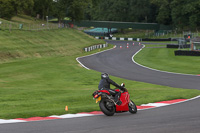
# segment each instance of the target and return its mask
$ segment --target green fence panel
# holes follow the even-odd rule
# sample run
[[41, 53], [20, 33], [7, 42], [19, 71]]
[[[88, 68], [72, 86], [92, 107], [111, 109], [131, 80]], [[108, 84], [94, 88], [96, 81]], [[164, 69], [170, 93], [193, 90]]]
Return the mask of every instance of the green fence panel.
[[109, 28], [115, 28], [126, 29], [130, 28], [135, 29], [142, 29], [147, 30], [145, 29], [152, 30], [171, 30], [172, 28], [171, 26], [161, 25], [157, 23], [144, 23], [128, 22], [124, 22], [108, 21], [86, 21], [76, 22], [72, 22], [69, 20], [65, 20], [66, 25], [67, 24], [72, 23], [80, 27], [92, 27]]
[[23, 24], [19, 24], [19, 29], [22, 29], [23, 28]]

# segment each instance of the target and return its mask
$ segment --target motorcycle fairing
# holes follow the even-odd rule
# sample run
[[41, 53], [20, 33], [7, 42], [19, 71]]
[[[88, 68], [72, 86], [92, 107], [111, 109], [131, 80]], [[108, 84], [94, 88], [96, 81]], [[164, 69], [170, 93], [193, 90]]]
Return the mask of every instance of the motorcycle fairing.
[[128, 105], [130, 101], [130, 97], [128, 93], [129, 92], [123, 92], [125, 93], [121, 93], [120, 99], [122, 102], [122, 104], [120, 105], [116, 105], [116, 112], [120, 112], [129, 111], [129, 106]]
[[110, 95], [109, 91], [105, 90], [98, 90], [98, 92], [108, 93], [106, 94]]

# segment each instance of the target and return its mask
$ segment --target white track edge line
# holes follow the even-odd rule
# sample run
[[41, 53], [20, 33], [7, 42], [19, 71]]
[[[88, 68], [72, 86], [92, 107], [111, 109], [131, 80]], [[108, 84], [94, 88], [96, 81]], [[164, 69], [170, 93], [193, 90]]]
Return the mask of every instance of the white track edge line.
[[115, 48], [116, 48], [116, 44], [113, 48], [101, 51], [102, 52], [98, 52], [93, 54], [80, 57], [77, 57], [76, 60], [81, 66], [88, 70], [89, 70], [91, 69], [87, 67], [80, 62], [79, 59], [82, 58], [94, 55], [107, 51], [111, 50]]
[[80, 58], [78, 57], [77, 56], [76, 60], [81, 66], [88, 70], [91, 70], [89, 68], [84, 65], [78, 60]]

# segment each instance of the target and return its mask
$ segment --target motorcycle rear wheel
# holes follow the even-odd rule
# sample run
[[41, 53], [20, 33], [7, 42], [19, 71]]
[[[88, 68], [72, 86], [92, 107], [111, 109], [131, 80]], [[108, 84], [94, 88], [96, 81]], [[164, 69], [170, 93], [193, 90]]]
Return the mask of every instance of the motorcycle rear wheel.
[[135, 104], [132, 100], [130, 100], [129, 105], [129, 112], [133, 114], [137, 113], [137, 108]]
[[101, 110], [105, 115], [109, 116], [113, 116], [115, 112], [115, 106], [113, 102], [107, 99], [102, 99], [99, 104]]

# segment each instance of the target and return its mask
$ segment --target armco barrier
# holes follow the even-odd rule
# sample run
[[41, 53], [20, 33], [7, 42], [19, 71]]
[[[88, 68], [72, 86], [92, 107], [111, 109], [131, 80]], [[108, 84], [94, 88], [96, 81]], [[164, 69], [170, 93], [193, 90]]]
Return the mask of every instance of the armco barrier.
[[85, 53], [86, 52], [89, 52], [96, 49], [100, 49], [103, 48], [108, 47], [108, 44], [107, 43], [105, 44], [94, 45], [89, 47], [84, 48]]
[[196, 51], [182, 50], [176, 50], [178, 51], [174, 51], [176, 57], [177, 56], [200, 56], [200, 51]]

